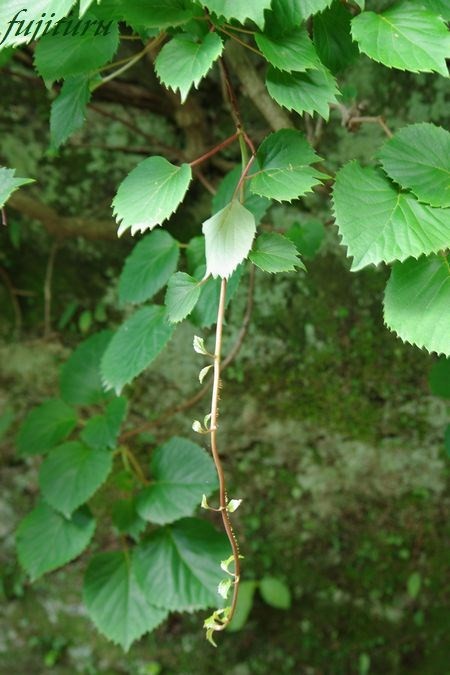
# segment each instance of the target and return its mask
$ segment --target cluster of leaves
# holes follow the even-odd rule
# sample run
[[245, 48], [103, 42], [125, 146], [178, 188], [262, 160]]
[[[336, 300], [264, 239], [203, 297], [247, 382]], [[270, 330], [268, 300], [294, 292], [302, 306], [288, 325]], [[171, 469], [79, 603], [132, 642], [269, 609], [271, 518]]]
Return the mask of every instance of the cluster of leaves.
[[[120, 430], [126, 418], [128, 405], [126, 398], [105, 393], [98, 365], [111, 340], [111, 332], [104, 331], [89, 338], [76, 349], [61, 371], [59, 399], [51, 399], [31, 411], [21, 427], [17, 441], [19, 453], [23, 458], [45, 453], [39, 474], [41, 498], [35, 509], [24, 518], [17, 531], [17, 548], [20, 562], [33, 580], [74, 560], [90, 545], [96, 528], [95, 495], [102, 490], [108, 490], [104, 498], [113, 498], [109, 516], [111, 521], [103, 524], [99, 542], [106, 540], [112, 527], [120, 544], [117, 549], [95, 555], [88, 561], [84, 584], [84, 599], [90, 617], [102, 633], [128, 650], [132, 642], [161, 623], [171, 610], [186, 611], [216, 606], [221, 601], [217, 589], [223, 575], [219, 562], [229, 557], [229, 546], [225, 536], [217, 532], [210, 523], [191, 517], [204, 496], [212, 494], [218, 487], [213, 461], [200, 446], [186, 439], [175, 437], [153, 450], [149, 472], [152, 480], [147, 480], [144, 471], [136, 467], [133, 453], [120, 439]], [[84, 421], [88, 410], [92, 414]]]
[[[85, 599], [90, 616], [103, 633], [125, 647], [160, 623], [170, 611], [219, 605], [220, 560], [228, 558], [227, 542], [207, 523], [191, 518], [194, 508], [216, 488], [212, 463], [201, 448], [187, 440], [173, 439], [153, 452], [151, 484], [134, 464], [132, 452], [120, 442], [120, 430], [126, 416], [127, 402], [120, 394], [129, 383], [147, 368], [170, 341], [175, 325], [186, 318], [204, 329], [215, 323], [221, 279], [228, 279], [228, 301], [238, 286], [246, 262], [272, 274], [302, 268], [294, 237], [256, 230], [273, 201], [288, 202], [301, 198], [329, 176], [316, 166], [321, 159], [300, 131], [283, 128], [267, 136], [256, 151], [243, 130], [238, 128], [234, 139], [241, 142], [242, 164], [224, 177], [212, 201], [211, 215], [202, 225], [203, 236], [194, 237], [180, 254], [180, 244], [166, 230], [156, 230], [180, 207], [190, 187], [197, 160], [174, 165], [162, 156], [146, 158], [123, 180], [112, 203], [120, 232], [145, 233], [127, 260], [119, 282], [119, 302], [141, 305], [115, 332], [95, 335], [75, 352], [61, 374], [61, 399], [49, 401], [29, 415], [19, 435], [19, 452], [24, 456], [47, 453], [40, 472], [41, 501], [18, 529], [19, 560], [33, 579], [78, 557], [89, 544], [95, 529], [94, 517], [86, 505], [106, 481], [127, 494], [112, 510], [113, 523], [125, 542], [119, 550], [96, 555], [89, 564], [85, 580]], [[450, 57], [450, 37], [445, 21], [450, 20], [447, 3], [437, 0], [427, 3], [402, 1], [381, 12], [366, 10], [364, 1], [312, 0], [145, 0], [82, 0], [77, 8], [72, 0], [40, 0], [27, 10], [27, 22], [40, 20], [44, 12], [63, 22], [60, 32], [40, 36], [35, 51], [35, 69], [48, 86], [58, 90], [50, 115], [51, 148], [55, 151], [83, 125], [91, 93], [150, 52], [158, 52], [153, 65], [161, 83], [185, 100], [220, 58], [229, 40], [241, 42], [266, 63], [266, 90], [275, 102], [298, 115], [318, 115], [327, 121], [331, 106], [339, 105], [338, 73], [362, 54], [390, 68], [447, 75], [446, 58]], [[380, 169], [351, 162], [337, 173], [334, 189], [334, 208], [337, 226], [356, 270], [370, 264], [394, 263], [385, 298], [385, 321], [405, 341], [450, 356], [450, 268], [447, 252], [450, 242], [450, 134], [429, 123], [402, 128], [379, 150]], [[143, 40], [144, 49], [114, 71], [110, 64], [119, 46], [119, 31], [125, 26]], [[0, 207], [24, 179], [16, 179], [11, 169], [0, 170]], [[0, 27], [7, 26], [17, 12], [17, 0], [8, 0], [0, 7]], [[14, 33], [15, 24], [0, 47], [16, 47], [27, 40], [24, 30]], [[73, 30], [79, 17], [97, 27], [96, 33]], [[122, 458], [125, 474], [114, 474], [114, 457]], [[152, 299], [166, 287], [164, 303], [156, 304]], [[102, 409], [83, 423], [83, 414], [91, 414], [93, 405]], [[147, 522], [161, 527], [147, 534]]]

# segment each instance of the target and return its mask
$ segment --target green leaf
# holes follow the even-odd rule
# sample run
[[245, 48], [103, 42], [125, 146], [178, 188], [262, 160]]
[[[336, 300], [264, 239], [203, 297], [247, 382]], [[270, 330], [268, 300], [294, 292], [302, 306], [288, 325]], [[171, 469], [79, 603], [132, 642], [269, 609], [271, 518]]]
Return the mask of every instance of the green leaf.
[[100, 367], [101, 359], [113, 335], [112, 331], [103, 331], [93, 335], [79, 345], [61, 369], [60, 384], [61, 395], [65, 402], [75, 405], [90, 405], [100, 403], [110, 396], [105, 393], [101, 380]]
[[351, 30], [351, 23], [352, 15], [344, 5], [339, 2], [334, 2], [330, 8], [317, 15], [314, 19], [314, 43], [321, 61], [328, 68], [334, 73], [340, 72], [356, 59], [359, 53], [356, 43], [352, 41]]
[[[217, 191], [212, 200], [212, 207], [213, 213], [216, 213], [228, 205], [232, 200], [236, 192], [236, 188], [240, 180], [242, 173], [242, 168], [238, 165], [224, 177], [220, 183]], [[271, 204], [270, 200], [250, 192], [249, 181], [244, 181], [244, 200], [243, 204], [254, 216], [257, 224], [259, 223], [267, 212]], [[199, 263], [192, 268], [195, 270]]]
[[174, 329], [167, 321], [165, 308], [156, 305], [144, 307], [137, 311], [121, 326], [112, 339], [106, 350], [101, 363], [101, 370], [103, 379], [107, 388], [114, 388], [117, 394], [138, 375], [145, 370], [163, 349], [172, 336]]
[[288, 239], [279, 234], [273, 233], [267, 233], [259, 235], [256, 240], [252, 251], [249, 256], [250, 260], [262, 270], [271, 273], [295, 271], [296, 267], [305, 268], [298, 255], [298, 252], [294, 244]]
[[52, 450], [41, 466], [39, 477], [39, 482], [44, 499], [48, 504], [68, 518], [75, 510], [89, 499], [105, 481], [112, 468], [113, 457], [111, 453], [103, 450], [93, 450], [79, 442], [75, 441], [66, 443]]
[[250, 177], [250, 188], [253, 193], [279, 201], [291, 201], [311, 191], [313, 186], [319, 184], [319, 179], [324, 178], [325, 174], [310, 166], [312, 162], [318, 162], [320, 158], [308, 143], [301, 132], [295, 130], [285, 129], [269, 135], [263, 142], [257, 152], [256, 162], [257, 170]]
[[79, 14], [81, 18], [95, 2], [100, 2], [100, 0], [80, 0], [79, 5]]
[[384, 301], [384, 320], [388, 327], [392, 330], [404, 341], [425, 349], [429, 352], [450, 356], [450, 314], [448, 310], [450, 303], [450, 268], [448, 260], [441, 256], [431, 256], [394, 264], [386, 289]]
[[380, 172], [373, 168], [363, 168], [356, 162], [350, 162], [337, 173], [334, 191], [334, 205], [336, 220], [343, 243], [348, 249], [348, 254], [353, 257], [352, 270], [357, 270], [372, 263], [390, 262], [431, 253], [447, 247], [450, 242], [450, 210], [429, 207], [418, 202], [412, 195], [399, 192]]
[[117, 194], [113, 202], [114, 214], [120, 226], [118, 232], [119, 236], [129, 228], [131, 228], [131, 233], [141, 232], [159, 225], [171, 216], [183, 200], [188, 189], [192, 176], [191, 167], [187, 164], [183, 164], [179, 167], [172, 164], [162, 157], [151, 157], [142, 161], [125, 179], [119, 187]]
[[115, 449], [120, 429], [126, 416], [128, 402], [126, 398], [121, 397], [113, 399], [108, 405], [104, 415], [98, 415], [90, 418], [87, 423], [81, 434], [81, 438], [91, 449]]
[[246, 624], [253, 605], [255, 591], [257, 586], [257, 582], [248, 580], [250, 581], [241, 581], [239, 587], [238, 599], [235, 613], [227, 630], [230, 632], [236, 632], [241, 630]]
[[298, 0], [299, 6], [305, 20], [310, 16], [319, 12], [320, 12], [326, 8], [331, 4], [333, 0]]
[[129, 25], [150, 28], [155, 28], [164, 29], [168, 27], [174, 27], [185, 23], [191, 20], [194, 16], [199, 14], [199, 8], [195, 6], [190, 0], [145, 0], [145, 4], [140, 0], [126, 0], [121, 6], [120, 18], [123, 18]]
[[193, 84], [197, 89], [200, 82], [206, 75], [223, 50], [223, 43], [217, 32], [209, 32], [200, 41], [194, 35], [186, 34], [180, 34], [176, 36], [162, 48], [155, 61], [155, 70], [162, 83], [175, 92], [179, 90], [182, 104], [184, 103]]
[[448, 399], [450, 399], [450, 359], [446, 358], [441, 358], [434, 363], [430, 372], [429, 381], [431, 391], [433, 395]]
[[81, 554], [88, 545], [94, 533], [96, 524], [94, 519], [87, 508], [83, 508], [73, 514], [70, 520], [55, 511], [45, 504], [41, 503], [23, 519], [18, 528], [16, 536], [17, 550], [20, 563], [34, 581], [44, 574], [68, 563]]
[[146, 529], [147, 525], [146, 521], [141, 518], [138, 513], [136, 507], [136, 499], [134, 498], [116, 501], [112, 506], [112, 519], [115, 526], [120, 533], [129, 535], [136, 541], [138, 541], [142, 532]]
[[146, 599], [151, 603], [164, 609], [180, 611], [191, 611], [221, 605], [221, 599], [217, 591], [218, 585], [223, 577], [223, 573], [220, 567], [220, 561], [227, 558], [230, 553], [229, 543], [225, 535], [216, 531], [210, 523], [201, 520], [186, 518], [154, 532], [137, 547], [134, 557], [136, 575], [143, 588]]
[[294, 71], [303, 71], [320, 67], [320, 61], [314, 47], [305, 28], [300, 26], [280, 35], [274, 35], [270, 33], [255, 33], [255, 40], [260, 50], [271, 65], [280, 70], [289, 72]]
[[428, 0], [428, 5], [430, 10], [438, 14], [446, 21], [450, 21], [450, 5], [448, 4], [448, 0]]
[[[19, 0], [3, 0], [0, 4], [0, 50], [11, 45], [16, 45], [29, 42], [33, 34], [25, 35], [25, 29], [32, 21], [37, 29], [38, 23], [42, 18], [44, 12], [47, 18], [51, 17], [53, 25], [65, 16], [74, 4], [74, 0], [33, 0], [33, 3], [24, 3]], [[47, 22], [42, 23], [38, 36], [42, 34]], [[24, 25], [20, 25], [20, 21], [24, 21]]]
[[266, 30], [274, 34], [279, 34], [288, 33], [300, 26], [303, 20], [302, 12], [299, 5], [298, 0], [272, 0], [271, 11], [266, 13], [266, 22], [267, 26]]
[[299, 114], [307, 113], [311, 115], [316, 112], [327, 121], [329, 117], [329, 107], [331, 103], [337, 103], [336, 97], [339, 93], [334, 77], [325, 69], [309, 71], [305, 73], [287, 73], [278, 71], [273, 68], [268, 68], [266, 83], [269, 93], [276, 102], [289, 110], [293, 110]]
[[363, 12], [352, 20], [352, 33], [361, 51], [374, 60], [380, 62], [386, 66], [414, 72], [429, 72], [434, 71], [448, 77], [448, 71], [445, 59], [450, 57], [450, 35], [444, 21], [427, 9], [420, 3], [409, 0], [400, 3], [379, 14], [372, 12]]
[[18, 188], [24, 185], [34, 182], [34, 179], [24, 178], [15, 178], [15, 170], [4, 167], [0, 167], [0, 208], [2, 208], [7, 201]]
[[192, 311], [197, 303], [201, 293], [201, 287], [198, 281], [186, 273], [179, 272], [172, 276], [169, 281], [165, 300], [169, 321], [173, 323], [178, 323], [188, 316]]
[[55, 150], [65, 143], [72, 134], [83, 126], [86, 118], [86, 108], [91, 96], [91, 92], [89, 86], [90, 78], [83, 75], [72, 77], [66, 79], [59, 95], [51, 105], [50, 125], [51, 149]]
[[314, 258], [318, 252], [325, 237], [325, 229], [323, 223], [317, 220], [309, 220], [303, 223], [295, 222], [286, 233], [286, 237], [292, 241], [296, 247], [297, 251], [303, 256], [309, 258]]
[[[93, 72], [111, 60], [119, 45], [119, 34], [118, 23], [113, 23], [108, 29], [107, 35], [102, 31], [97, 35], [95, 25], [89, 26], [86, 31], [81, 30], [79, 34], [49, 34], [40, 39], [35, 50], [35, 67], [45, 81], [54, 81], [71, 76], [82, 75]], [[83, 22], [86, 28], [88, 20], [96, 21], [95, 15], [84, 17]]]
[[259, 584], [259, 590], [264, 601], [270, 606], [278, 609], [287, 610], [291, 607], [291, 594], [289, 589], [285, 583], [274, 577], [264, 577]]
[[132, 643], [146, 633], [152, 631], [166, 618], [168, 613], [151, 605], [146, 599], [136, 579], [132, 564], [127, 553], [118, 551], [103, 553], [94, 557], [91, 561], [85, 575], [83, 595], [89, 616], [99, 631], [114, 643], [118, 644], [128, 651]]
[[247, 256], [251, 248], [256, 231], [256, 223], [253, 214], [244, 207], [237, 199], [233, 199], [230, 204], [202, 224], [205, 237], [207, 273], [215, 277], [228, 278], [235, 269]]
[[140, 516], [146, 520], [161, 525], [167, 524], [186, 516], [190, 516], [200, 504], [204, 493], [207, 497], [218, 488], [218, 484], [214, 464], [209, 455], [198, 445], [182, 438], [175, 437], [153, 452], [151, 466], [152, 484], [139, 493], [137, 500], [137, 510]]
[[209, 10], [219, 16], [223, 16], [228, 21], [235, 18], [238, 22], [243, 23], [248, 19], [253, 21], [262, 28], [264, 25], [264, 10], [269, 9], [271, 4], [271, 0], [247, 0], [244, 2], [233, 0], [200, 0], [201, 4]]
[[144, 237], [134, 248], [131, 254], [127, 259], [119, 281], [119, 298], [122, 303], [130, 302], [140, 303], [149, 299], [165, 286], [172, 274], [176, 271], [179, 258], [179, 247], [177, 242], [166, 230], [158, 230]]
[[77, 423], [77, 417], [75, 411], [59, 399], [52, 399], [33, 409], [26, 417], [19, 431], [17, 439], [17, 443], [19, 454], [23, 456], [30, 456], [48, 452], [50, 450], [66, 438], [75, 427]]
[[[193, 311], [190, 316], [191, 321], [197, 326], [206, 328], [216, 323], [217, 317], [217, 312], [220, 296], [221, 280], [211, 278], [202, 286], [200, 297]], [[230, 277], [227, 284], [226, 301], [226, 308], [238, 289], [241, 280], [243, 269], [241, 264]], [[197, 278], [201, 278], [204, 274], [205, 266], [201, 266], [201, 274], [196, 274]]]
[[446, 207], [450, 206], [450, 133], [442, 128], [428, 123], [420, 123], [405, 127], [396, 133], [394, 137], [385, 143], [379, 154], [382, 165], [387, 174], [404, 188], [411, 190], [419, 200], [435, 206]]

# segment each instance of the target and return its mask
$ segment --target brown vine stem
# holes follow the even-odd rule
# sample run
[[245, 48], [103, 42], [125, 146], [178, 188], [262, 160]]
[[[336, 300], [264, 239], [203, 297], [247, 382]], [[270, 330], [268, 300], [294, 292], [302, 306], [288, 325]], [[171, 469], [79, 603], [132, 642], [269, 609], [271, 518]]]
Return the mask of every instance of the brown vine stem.
[[194, 160], [190, 163], [191, 168], [195, 167], [215, 155], [223, 149], [227, 147], [231, 144], [238, 138], [239, 134], [240, 133], [236, 132], [235, 133], [214, 147], [198, 158]]
[[235, 569], [234, 573], [235, 581], [233, 587], [233, 596], [230, 610], [222, 624], [217, 630], [224, 630], [231, 620], [235, 611], [238, 597], [240, 573], [240, 556], [238, 543], [234, 534], [227, 506], [228, 502], [224, 472], [218, 448], [217, 439], [221, 377], [222, 338], [226, 299], [226, 292], [227, 284], [226, 279], [222, 279], [217, 321], [214, 357], [214, 370], [211, 409], [211, 449], [219, 480], [219, 496], [220, 510], [224, 527], [232, 549]]

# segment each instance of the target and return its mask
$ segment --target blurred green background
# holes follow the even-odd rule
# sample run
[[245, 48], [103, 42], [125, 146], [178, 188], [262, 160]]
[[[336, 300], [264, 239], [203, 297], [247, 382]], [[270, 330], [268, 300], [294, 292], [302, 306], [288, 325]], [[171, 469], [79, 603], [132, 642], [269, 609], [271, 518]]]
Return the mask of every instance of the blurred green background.
[[[219, 102], [219, 86], [213, 77], [201, 85], [188, 126], [173, 102], [169, 104], [148, 66], [140, 65], [125, 81], [102, 89], [96, 104], [107, 116], [91, 108], [86, 128], [57, 156], [47, 154], [49, 103], [54, 96], [32, 74], [27, 48], [22, 58], [7, 62], [0, 71], [2, 95], [0, 114], [0, 163], [16, 168], [19, 175], [35, 177], [38, 184], [23, 191], [34, 204], [8, 209], [8, 228], [0, 228], [0, 450], [0, 532], [3, 542], [0, 554], [0, 671], [8, 675], [56, 673], [163, 675], [299, 673], [304, 675], [395, 674], [443, 675], [450, 673], [449, 454], [443, 443], [449, 412], [448, 400], [431, 392], [428, 374], [437, 360], [399, 341], [383, 327], [381, 300], [389, 270], [372, 268], [352, 275], [332, 224], [328, 192], [319, 191], [290, 207], [274, 207], [264, 222], [283, 232], [298, 222], [297, 231], [316, 241], [302, 242], [308, 274], [256, 275], [255, 305], [249, 333], [239, 356], [224, 376], [221, 428], [230, 493], [245, 500], [236, 516], [247, 581], [275, 576], [290, 589], [290, 609], [270, 608], [257, 593], [247, 622], [240, 631], [223, 635], [216, 651], [203, 639], [202, 622], [207, 613], [176, 616], [125, 654], [98, 635], [86, 617], [80, 596], [84, 558], [30, 586], [16, 561], [13, 529], [36, 500], [39, 459], [19, 460], [14, 447], [15, 434], [27, 410], [57, 392], [58, 368], [81, 339], [104, 327], [117, 325], [124, 314], [117, 301], [117, 277], [134, 242], [103, 236], [99, 225], [110, 217], [109, 204], [118, 184], [144, 153], [161, 154], [162, 145], [176, 151], [199, 137], [210, 146], [228, 134], [228, 112]], [[363, 115], [383, 115], [393, 131], [405, 124], [424, 120], [446, 125], [450, 92], [444, 78], [390, 72], [364, 60], [341, 81], [348, 109], [357, 102]], [[137, 419], [179, 403], [195, 391], [198, 364], [191, 351], [194, 326], [181, 325], [166, 354], [135, 384], [132, 410]], [[321, 130], [318, 149], [331, 171], [352, 157], [368, 163], [385, 137], [379, 125], [365, 125], [348, 132], [337, 109]], [[210, 214], [210, 194], [197, 182], [186, 206], [173, 219], [169, 227], [183, 242], [200, 232], [200, 222]], [[159, 427], [153, 437], [140, 437], [138, 454], [145, 463], [148, 444], [175, 434], [190, 436], [191, 420], [203, 412], [202, 404]], [[247, 291], [245, 278], [228, 315], [225, 349], [233, 343], [242, 322]], [[80, 231], [57, 239], [49, 212], [37, 217], [39, 204], [52, 208], [62, 229], [70, 218], [81, 218]], [[237, 158], [232, 147], [204, 171], [214, 185]], [[250, 102], [242, 96], [243, 113], [256, 140], [269, 132]], [[95, 508], [100, 514], [108, 509], [107, 490], [96, 499]], [[146, 132], [144, 141], [117, 116]]]

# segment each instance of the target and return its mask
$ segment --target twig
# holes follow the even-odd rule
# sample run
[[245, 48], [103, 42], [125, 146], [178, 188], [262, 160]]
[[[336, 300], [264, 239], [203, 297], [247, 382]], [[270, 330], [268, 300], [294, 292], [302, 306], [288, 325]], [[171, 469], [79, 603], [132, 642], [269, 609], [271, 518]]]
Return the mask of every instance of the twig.
[[393, 134], [382, 116], [350, 116], [345, 125], [351, 130], [353, 126], [355, 126], [359, 124], [368, 123], [378, 124], [384, 132], [388, 138], [392, 138]]
[[226, 139], [208, 151], [198, 158], [190, 162], [191, 169], [192, 168], [204, 162], [208, 159], [215, 155], [223, 149], [227, 147], [235, 141], [239, 135], [238, 131], [231, 136]]
[[234, 574], [233, 595], [230, 610], [221, 626], [215, 630], [224, 630], [232, 620], [237, 604], [240, 576], [240, 557], [239, 546], [234, 533], [227, 507], [228, 501], [225, 478], [217, 442], [217, 438], [219, 407], [219, 397], [221, 382], [221, 361], [223, 328], [225, 309], [227, 284], [226, 279], [222, 279], [217, 321], [214, 360], [214, 370], [211, 406], [211, 449], [219, 480], [220, 509], [223, 523], [233, 554], [234, 564]]
[[50, 338], [51, 330], [51, 317], [52, 295], [52, 286], [54, 267], [55, 259], [57, 251], [59, 245], [57, 241], [54, 241], [51, 247], [46, 271], [44, 287], [44, 339]]

